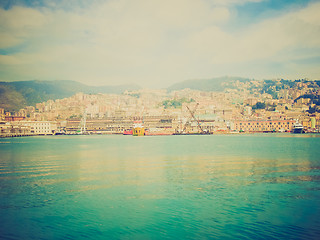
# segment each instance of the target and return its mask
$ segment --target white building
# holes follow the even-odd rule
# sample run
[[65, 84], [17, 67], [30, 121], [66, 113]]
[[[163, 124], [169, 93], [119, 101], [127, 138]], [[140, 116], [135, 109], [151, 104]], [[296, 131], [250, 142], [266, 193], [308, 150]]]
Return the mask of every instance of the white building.
[[30, 130], [31, 134], [40, 135], [54, 135], [57, 130], [57, 124], [56, 122], [48, 121], [15, 121], [17, 122], [12, 122], [13, 125], [23, 126], [30, 127]]

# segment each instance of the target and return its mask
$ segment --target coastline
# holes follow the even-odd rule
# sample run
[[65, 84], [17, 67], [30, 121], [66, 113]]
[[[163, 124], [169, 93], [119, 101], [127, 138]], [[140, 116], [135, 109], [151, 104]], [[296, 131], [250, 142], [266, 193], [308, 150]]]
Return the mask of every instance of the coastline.
[[[199, 136], [218, 135], [231, 135], [260, 134], [288, 134], [295, 135], [316, 134], [320, 134], [320, 132], [305, 132], [301, 133], [285, 132], [276, 132], [270, 131], [272, 132], [215, 132], [207, 134], [195, 133], [175, 134], [147, 134], [141, 137], [168, 136]], [[4, 138], [25, 137], [44, 136], [48, 137], [49, 136], [83, 136], [104, 135], [108, 136], [113, 135], [132, 136], [134, 135], [130, 135], [118, 133], [106, 133], [100, 134], [102, 133], [96, 134], [98, 133], [78, 134], [33, 134], [11, 133], [8, 133], [4, 134], [0, 134], [0, 138]]]

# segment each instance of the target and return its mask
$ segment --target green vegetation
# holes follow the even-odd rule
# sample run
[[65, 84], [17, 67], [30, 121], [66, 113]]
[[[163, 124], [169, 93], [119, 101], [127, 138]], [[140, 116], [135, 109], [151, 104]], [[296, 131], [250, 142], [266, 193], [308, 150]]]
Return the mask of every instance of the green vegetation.
[[185, 98], [181, 98], [181, 99], [166, 100], [162, 102], [162, 106], [163, 105], [165, 109], [170, 108], [180, 108], [182, 107], [182, 103], [188, 103], [195, 102], [195, 100], [193, 99], [189, 99], [189, 100]]
[[256, 104], [252, 106], [252, 108], [253, 110], [258, 109], [265, 109], [266, 108], [266, 104], [263, 102], [257, 102]]
[[284, 89], [286, 85], [288, 88], [293, 88], [295, 84], [295, 82], [288, 80], [281, 79], [280, 82], [285, 86], [283, 87]]
[[128, 94], [131, 96], [136, 98], [140, 98], [140, 94], [138, 93], [134, 93], [136, 94]]
[[269, 111], [275, 111], [277, 105], [275, 103], [271, 105], [270, 104], [266, 105], [266, 110]]
[[320, 96], [312, 94], [305, 94], [303, 95], [302, 95], [294, 100], [294, 102], [298, 102], [296, 101], [302, 98], [305, 99], [310, 99], [312, 103], [317, 105], [320, 106]]
[[276, 83], [274, 81], [270, 80], [265, 80], [264, 83], [263, 87], [261, 91], [261, 94], [266, 93], [271, 95], [273, 99], [277, 99], [278, 97], [277, 90], [278, 92], [281, 88], [280, 86], [276, 86]]
[[252, 109], [255, 110], [260, 109], [264, 109], [268, 111], [275, 111], [277, 105], [275, 103], [271, 105], [272, 104], [267, 104], [263, 102], [257, 102], [256, 104], [252, 106]]
[[[308, 113], [313, 114], [317, 112], [319, 113], [320, 111], [320, 96], [313, 94], [307, 94], [303, 95], [295, 99], [294, 102], [298, 102], [296, 101], [303, 98], [304, 99], [308, 99], [312, 100], [310, 102], [311, 105], [309, 106], [309, 110], [307, 110]], [[310, 106], [313, 104], [314, 104], [314, 106]]]

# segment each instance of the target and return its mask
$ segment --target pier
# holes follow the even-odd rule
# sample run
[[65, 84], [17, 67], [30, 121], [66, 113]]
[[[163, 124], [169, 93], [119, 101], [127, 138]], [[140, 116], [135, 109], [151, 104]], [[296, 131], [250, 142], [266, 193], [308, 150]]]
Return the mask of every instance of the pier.
[[3, 133], [5, 134], [0, 134], [0, 138], [5, 138], [14, 137], [18, 137], [33, 136], [37, 136], [34, 134], [27, 133], [29, 134], [23, 133]]

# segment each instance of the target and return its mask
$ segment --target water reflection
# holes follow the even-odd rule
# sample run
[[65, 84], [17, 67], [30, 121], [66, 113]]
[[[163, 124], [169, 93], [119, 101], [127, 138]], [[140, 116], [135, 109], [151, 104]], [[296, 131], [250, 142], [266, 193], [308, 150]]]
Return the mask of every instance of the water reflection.
[[[46, 154], [27, 155], [22, 152], [7, 152], [7, 161], [2, 163], [0, 179], [27, 179], [35, 178], [48, 184], [54, 184], [63, 181], [75, 183], [72, 188], [89, 189], [98, 189], [100, 185], [105, 187], [126, 185], [131, 186], [142, 186], [154, 183], [160, 183], [164, 186], [174, 185], [184, 191], [186, 187], [196, 189], [204, 189], [196, 184], [201, 182], [208, 183], [218, 181], [223, 181], [225, 185], [234, 186], [263, 182], [317, 181], [317, 176], [311, 173], [320, 169], [314, 163], [312, 146], [307, 144], [303, 148], [305, 152], [304, 159], [296, 158], [287, 159], [276, 155], [280, 152], [267, 152], [268, 158], [257, 152], [250, 152], [255, 156], [241, 156], [241, 152], [234, 156], [234, 150], [224, 149], [226, 145], [217, 144], [210, 145], [210, 142], [199, 143], [200, 148], [196, 148], [194, 153], [183, 145], [190, 145], [189, 141], [178, 144], [176, 148], [172, 149], [172, 143], [169, 138], [156, 142], [156, 145], [149, 148], [146, 144], [151, 144], [140, 138], [138, 143], [129, 138], [128, 144], [117, 144], [113, 142], [103, 143], [95, 141], [93, 145], [89, 142], [93, 140], [102, 140], [93, 138], [89, 141], [83, 139], [69, 148], [61, 148], [57, 151], [44, 147], [41, 152]], [[295, 149], [298, 153], [302, 149]], [[208, 145], [213, 147], [208, 150]], [[72, 191], [76, 189], [68, 189]], [[66, 140], [71, 140], [65, 137]]]
[[[320, 221], [314, 217], [319, 216], [320, 208], [319, 199], [320, 158], [319, 138], [305, 138], [251, 135], [245, 136], [196, 136], [138, 138], [118, 136], [56, 137], [40, 139], [32, 138], [24, 140], [27, 144], [15, 144], [13, 139], [11, 144], [6, 144], [1, 148], [0, 173], [0, 199], [1, 219], [5, 224], [0, 230], [4, 232], [15, 224], [9, 217], [9, 209], [15, 209], [14, 219], [31, 224], [30, 228], [36, 233], [42, 228], [66, 238], [66, 230], [72, 238], [76, 238], [77, 234], [70, 229], [74, 228], [86, 236], [95, 233], [103, 237], [119, 238], [126, 236], [130, 238], [193, 238], [262, 238], [279, 237], [305, 236], [302, 232], [309, 232], [311, 237], [319, 233]], [[37, 225], [32, 225], [29, 214], [36, 217]], [[304, 218], [308, 224], [301, 223], [300, 218]], [[299, 216], [292, 216], [299, 209]]]

